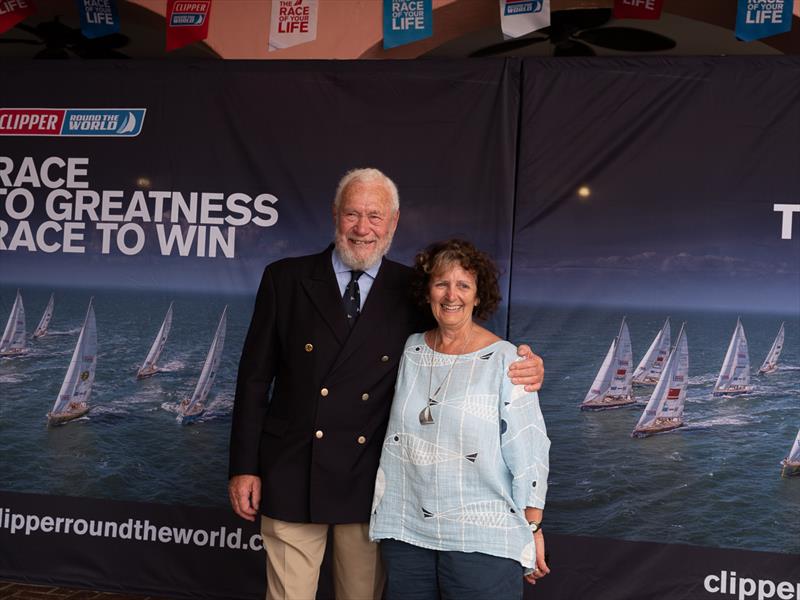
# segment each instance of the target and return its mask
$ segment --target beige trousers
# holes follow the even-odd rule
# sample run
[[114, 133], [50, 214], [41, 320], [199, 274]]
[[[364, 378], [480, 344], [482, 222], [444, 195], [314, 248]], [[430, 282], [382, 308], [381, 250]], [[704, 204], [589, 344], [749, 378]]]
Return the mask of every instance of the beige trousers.
[[333, 571], [336, 600], [379, 600], [382, 593], [384, 578], [378, 545], [368, 540], [368, 524], [311, 524], [286, 522], [261, 516], [261, 532], [267, 556], [267, 600], [315, 600], [320, 570], [326, 544], [328, 528], [333, 526]]

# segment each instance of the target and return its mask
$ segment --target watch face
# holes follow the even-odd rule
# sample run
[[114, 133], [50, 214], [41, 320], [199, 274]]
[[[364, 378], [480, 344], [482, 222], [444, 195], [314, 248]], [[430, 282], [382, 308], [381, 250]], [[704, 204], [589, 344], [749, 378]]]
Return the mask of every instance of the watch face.
[[539, 528], [539, 524], [534, 522], [530, 522], [529, 524], [531, 532], [535, 533]]

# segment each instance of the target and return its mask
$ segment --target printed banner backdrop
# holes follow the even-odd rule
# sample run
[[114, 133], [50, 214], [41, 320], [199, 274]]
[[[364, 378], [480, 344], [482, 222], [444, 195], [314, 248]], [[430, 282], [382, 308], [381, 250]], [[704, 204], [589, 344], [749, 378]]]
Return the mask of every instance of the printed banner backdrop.
[[[787, 59], [604, 59], [346, 63], [113, 64], [3, 65], [9, 79], [19, 83], [1, 94], [0, 123], [0, 136], [0, 315], [10, 315], [19, 289], [30, 335], [54, 294], [54, 312], [46, 337], [27, 341], [28, 354], [0, 361], [0, 548], [0, 577], [107, 587], [179, 597], [258, 598], [263, 594], [263, 559], [254, 530], [226, 508], [227, 438], [238, 357], [262, 266], [280, 257], [318, 251], [331, 240], [330, 203], [337, 178], [354, 166], [374, 165], [392, 175], [401, 190], [401, 221], [391, 255], [405, 263], [430, 240], [457, 235], [472, 239], [499, 259], [510, 304], [490, 325], [513, 341], [528, 341], [546, 358], [547, 376], [540, 400], [553, 444], [545, 528], [553, 573], [525, 594], [531, 598], [800, 598], [800, 526], [793, 516], [800, 501], [800, 479], [780, 479], [780, 464], [800, 427], [797, 399], [800, 368], [800, 255], [797, 219], [797, 60]], [[674, 342], [685, 321], [689, 368], [682, 428], [643, 439], [630, 438], [655, 386], [634, 386], [629, 406], [595, 413], [580, 410], [624, 318], [631, 338], [633, 369], [668, 317]], [[66, 373], [91, 296], [97, 316], [97, 369], [87, 418], [55, 428], [44, 425]], [[192, 393], [224, 307], [228, 322], [222, 359], [203, 422], [181, 427], [175, 420], [175, 405]], [[711, 397], [738, 317], [747, 336], [749, 393]], [[134, 378], [172, 302], [174, 316], [159, 375], [140, 381]], [[776, 372], [756, 374], [782, 321], [787, 335]]]
[[[511, 61], [341, 63], [340, 62], [28, 64], [3, 65], [5, 79], [16, 82], [0, 93], [0, 306], [5, 324], [19, 290], [25, 319], [25, 353], [0, 362], [0, 577], [141, 591], [170, 597], [263, 598], [264, 566], [251, 526], [230, 513], [227, 497], [227, 449], [237, 364], [263, 266], [277, 258], [322, 251], [333, 239], [331, 205], [337, 181], [349, 169], [362, 166], [380, 167], [397, 182], [401, 196], [401, 221], [390, 256], [408, 263], [419, 248], [436, 239], [465, 236], [493, 254], [504, 271], [503, 289], [508, 292], [520, 63]], [[64, 379], [91, 299], [96, 313], [97, 363], [87, 416], [60, 426], [45, 426]], [[224, 309], [228, 320], [221, 361], [202, 420], [189, 426], [176, 423], [176, 406], [193, 393]], [[135, 377], [172, 304], [171, 328], [160, 361], [163, 372], [140, 381]], [[46, 336], [29, 339], [53, 294], [55, 306]], [[504, 333], [507, 311], [504, 307], [491, 326]]]
[[[547, 376], [540, 400], [552, 443], [550, 482], [545, 519], [545, 531], [596, 538], [552, 551], [553, 574], [535, 588], [556, 598], [677, 598], [750, 597], [788, 580], [784, 598], [797, 598], [800, 579], [800, 520], [787, 517], [800, 507], [800, 479], [782, 479], [780, 461], [788, 455], [800, 425], [800, 230], [795, 217], [792, 239], [782, 239], [783, 212], [775, 212], [773, 204], [788, 204], [800, 211], [798, 156], [797, 59], [663, 59], [525, 60], [524, 67], [510, 321], [511, 339], [529, 339], [546, 359]], [[673, 389], [686, 391], [682, 428], [644, 438], [630, 437], [658, 386], [633, 385], [632, 404], [614, 410], [580, 411], [592, 388], [603, 388], [596, 379], [625, 318], [633, 354], [620, 360], [613, 375], [633, 371], [668, 318], [674, 347], [683, 322], [688, 343], [688, 382], [675, 379]], [[736, 351], [740, 374], [749, 374], [748, 393], [712, 395], [739, 317], [748, 343]], [[783, 322], [786, 343], [774, 373], [756, 375]]]

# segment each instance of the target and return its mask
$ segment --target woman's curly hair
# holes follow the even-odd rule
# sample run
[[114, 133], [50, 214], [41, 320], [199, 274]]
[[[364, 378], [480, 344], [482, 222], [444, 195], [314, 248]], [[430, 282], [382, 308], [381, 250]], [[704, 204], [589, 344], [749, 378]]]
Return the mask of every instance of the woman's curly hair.
[[429, 305], [429, 295], [428, 290], [431, 276], [454, 263], [475, 276], [477, 286], [476, 295], [480, 302], [474, 309], [473, 316], [478, 319], [485, 320], [494, 313], [501, 299], [498, 281], [499, 271], [489, 255], [479, 250], [469, 241], [458, 239], [451, 239], [433, 243], [416, 255], [414, 263], [414, 272], [411, 284], [411, 293], [415, 302], [423, 308]]

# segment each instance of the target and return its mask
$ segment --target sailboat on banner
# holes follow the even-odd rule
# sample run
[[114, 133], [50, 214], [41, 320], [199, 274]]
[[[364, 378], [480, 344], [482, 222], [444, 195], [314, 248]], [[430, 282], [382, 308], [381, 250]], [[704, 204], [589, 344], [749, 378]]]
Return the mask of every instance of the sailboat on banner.
[[95, 315], [93, 307], [93, 299], [91, 299], [67, 372], [55, 403], [52, 409], [47, 415], [48, 425], [56, 425], [85, 415], [89, 410], [89, 399], [95, 376], [97, 353], [97, 333]]
[[226, 316], [227, 306], [225, 306], [219, 321], [217, 329], [206, 358], [194, 391], [191, 397], [185, 399], [179, 404], [177, 422], [184, 424], [189, 424], [200, 418], [205, 413], [205, 401], [213, 384], [220, 364], [226, 330]]
[[137, 373], [137, 379], [142, 379], [153, 375], [160, 371], [159, 367], [156, 364], [164, 347], [171, 328], [173, 309], [173, 303], [170, 303], [169, 307], [159, 330], [149, 350], [144, 362]]
[[782, 467], [781, 476], [784, 477], [800, 476], [800, 430], [799, 430], [789, 455], [781, 462]]
[[632, 393], [632, 373], [631, 369], [632, 359], [632, 350], [629, 331], [624, 317], [618, 334], [614, 339], [588, 393], [580, 406], [581, 410], [600, 410], [616, 408], [636, 403]]
[[737, 323], [728, 347], [721, 370], [713, 391], [713, 396], [728, 396], [745, 394], [751, 391], [749, 384], [750, 380], [750, 365], [747, 341], [741, 320], [737, 317]]
[[684, 425], [683, 414], [687, 390], [689, 361], [688, 356], [688, 345], [685, 333], [685, 322], [681, 327], [675, 346], [669, 355], [660, 378], [639, 421], [632, 433], [632, 437], [643, 437], [672, 430]]
[[647, 385], [656, 384], [659, 380], [666, 360], [670, 352], [671, 336], [670, 321], [668, 317], [662, 327], [656, 335], [646, 353], [633, 373], [632, 381], [634, 384]]
[[25, 328], [25, 313], [22, 298], [19, 290], [16, 291], [16, 297], [0, 342], [0, 356], [5, 357], [12, 357], [21, 355], [27, 352]]
[[32, 336], [33, 340], [45, 336], [52, 318], [54, 310], [54, 294], [51, 293], [50, 298], [41, 319]]
[[785, 323], [782, 323], [770, 349], [763, 363], [758, 372], [760, 374], [766, 374], [774, 372], [777, 368], [777, 363], [782, 350], [783, 349], [785, 333]]

